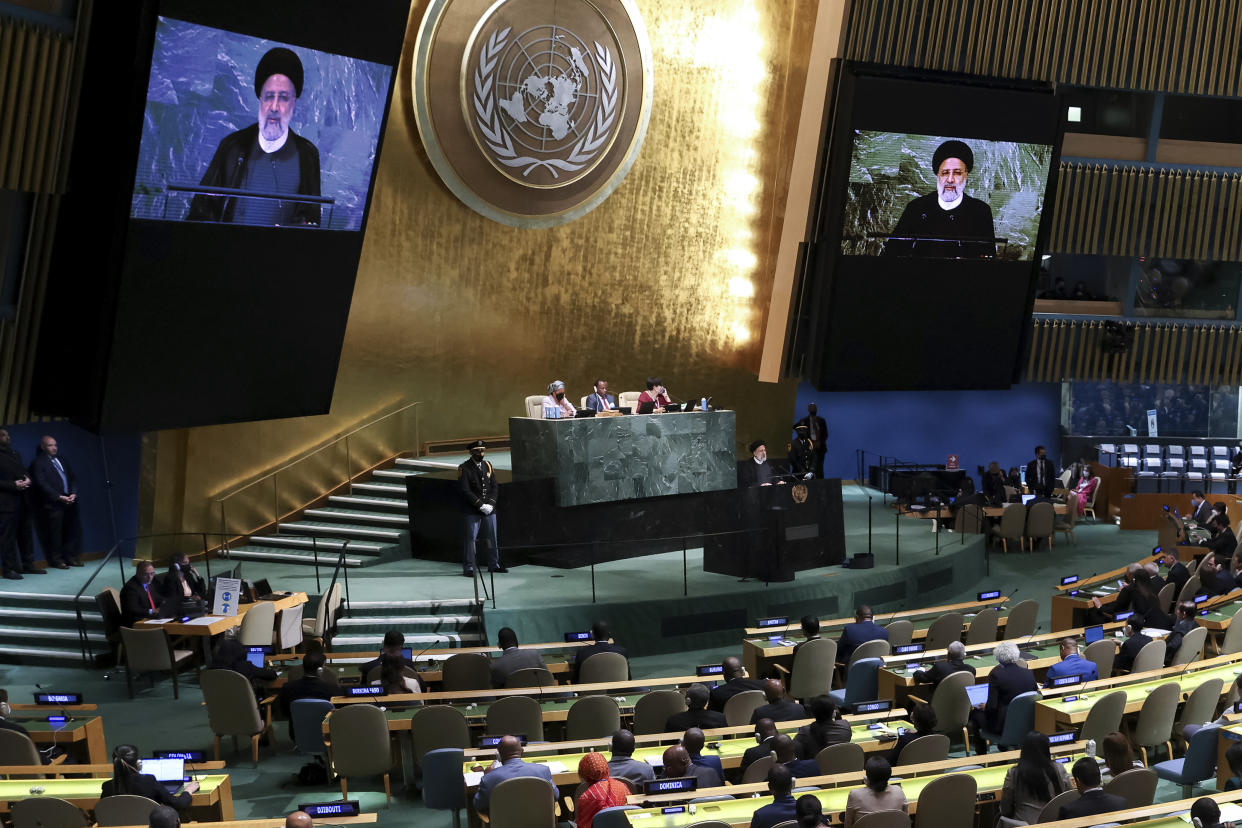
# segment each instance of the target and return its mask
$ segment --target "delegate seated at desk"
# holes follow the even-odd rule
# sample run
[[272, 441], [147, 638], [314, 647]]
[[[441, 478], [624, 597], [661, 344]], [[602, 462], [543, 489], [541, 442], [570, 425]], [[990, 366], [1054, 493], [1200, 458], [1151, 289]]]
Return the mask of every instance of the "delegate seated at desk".
[[608, 393], [608, 381], [602, 378], [594, 381], [593, 392], [586, 399], [586, 408], [598, 413], [617, 410], [616, 396]]
[[646, 390], [639, 395], [638, 404], [640, 408], [646, 403], [654, 404], [652, 413], [664, 413], [666, 407], [672, 404], [672, 400], [668, 395], [660, 377], [649, 377], [646, 381]]
[[490, 667], [493, 688], [504, 688], [508, 677], [513, 673], [521, 669], [536, 668], [546, 669], [546, 665], [537, 650], [519, 650], [519, 641], [513, 628], [505, 627], [497, 632], [497, 645], [502, 651], [500, 656], [492, 659]]
[[571, 419], [575, 417], [577, 410], [569, 399], [565, 383], [559, 380], [554, 380], [548, 387], [546, 395], [541, 402], [542, 415], [544, 419]]
[[168, 571], [162, 578], [159, 587], [164, 596], [203, 600], [207, 597], [208, 591], [207, 584], [191, 563], [187, 553], [176, 553]]
[[200, 784], [196, 781], [190, 781], [183, 784], [175, 794], [170, 794], [163, 784], [150, 774], [143, 774], [139, 768], [139, 751], [134, 745], [124, 744], [116, 747], [113, 754], [113, 777], [102, 784], [101, 798], [119, 795], [134, 795], [147, 798], [161, 804], [181, 810], [189, 807], [192, 800], [192, 794], [198, 790]]
[[475, 772], [482, 771], [484, 775], [480, 781], [473, 801], [477, 813], [485, 815], [489, 813], [491, 793], [500, 783], [509, 779], [521, 777], [533, 777], [545, 780], [548, 784], [550, 796], [554, 803], [558, 790], [553, 782], [551, 770], [546, 763], [527, 763], [522, 759], [523, 749], [518, 738], [508, 734], [500, 740], [498, 747], [498, 759], [485, 770], [480, 764], [472, 767]]
[[120, 599], [123, 625], [130, 626], [146, 618], [158, 618], [159, 608], [165, 596], [159, 585], [155, 580], [155, 566], [149, 561], [141, 560], [136, 563], [136, 573], [126, 582], [121, 591]]
[[779, 478], [785, 471], [768, 461], [766, 442], [762, 440], [755, 440], [748, 446], [751, 453], [751, 459], [739, 462], [737, 475], [739, 488], [752, 488], [776, 484], [784, 485], [785, 481]]

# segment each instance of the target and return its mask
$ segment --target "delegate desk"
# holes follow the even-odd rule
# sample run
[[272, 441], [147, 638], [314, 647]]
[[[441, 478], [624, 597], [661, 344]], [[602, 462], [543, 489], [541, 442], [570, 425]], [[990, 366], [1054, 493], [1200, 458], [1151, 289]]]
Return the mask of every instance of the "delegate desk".
[[[1098, 815], [1041, 823], [1048, 828], [1089, 828], [1101, 824], [1101, 819], [1107, 818], [1108, 823], [1125, 823], [1128, 828], [1188, 828], [1189, 816], [1182, 817], [1200, 797], [1191, 798], [1171, 801]], [[1214, 793], [1207, 797], [1215, 800], [1222, 809], [1222, 821], [1229, 822], [1238, 819], [1233, 815], [1242, 799], [1242, 790], [1223, 793]]]
[[[795, 642], [787, 635], [792, 632], [800, 634], [801, 624], [786, 624], [767, 628], [755, 627], [745, 628], [742, 644], [742, 662], [749, 676], [760, 677], [778, 663], [787, 669], [791, 668]], [[976, 613], [972, 612], [994, 606], [1002, 606], [1010, 599], [1003, 597], [986, 601], [977, 601], [923, 608], [875, 615], [874, 622], [884, 625], [897, 620], [934, 619], [950, 612], [963, 612], [965, 630]], [[824, 638], [839, 638], [839, 628], [855, 621], [852, 617], [821, 620], [820, 635]], [[912, 640], [916, 642], [925, 638], [929, 625], [915, 627]], [[998, 621], [998, 632], [1003, 632], [1008, 618], [1003, 612]]]
[[[14, 715], [9, 719], [27, 729], [30, 739], [41, 749], [55, 745], [66, 749], [69, 755], [80, 764], [100, 764], [108, 762], [110, 754], [104, 734], [102, 717], [98, 715], [72, 718], [63, 725], [54, 725], [48, 722], [46, 716], [38, 718], [25, 715]], [[44, 708], [51, 714], [60, 715], [60, 708]], [[25, 714], [29, 711], [15, 709], [15, 713]], [[72, 711], [65, 710], [71, 716]]]
[[[1092, 605], [1092, 598], [1098, 598], [1102, 606], [1115, 602], [1120, 589], [1115, 581], [1123, 580], [1129, 564], [1117, 568], [1069, 582], [1057, 585], [1051, 601], [1051, 629], [1055, 631], [1083, 626], [1083, 615]], [[1156, 556], [1147, 555], [1140, 558], [1135, 562], [1144, 563], [1156, 561]], [[1080, 577], [1075, 573], [1067, 573], [1063, 578]], [[1161, 567], [1162, 576], [1167, 574], [1167, 569]]]
[[1079, 727], [1085, 720], [1090, 709], [1098, 699], [1114, 691], [1124, 691], [1126, 695], [1125, 713], [1130, 714], [1139, 711], [1148, 694], [1158, 686], [1172, 682], [1177, 683], [1183, 696], [1191, 692], [1206, 680], [1219, 677], [1222, 681], [1221, 698], [1228, 695], [1237, 676], [1242, 673], [1242, 654], [1231, 654], [1192, 663], [1198, 669], [1188, 672], [1184, 666], [1169, 667], [1144, 673], [1106, 679], [1061, 689], [1048, 688], [1042, 691], [1044, 698], [1035, 704], [1034, 726], [1037, 731], [1047, 733]]
[[648, 689], [667, 688], [684, 688], [696, 683], [713, 682], [713, 677], [687, 676], [679, 676], [608, 682], [481, 690], [443, 691], [415, 693], [404, 693], [374, 696], [337, 696], [330, 700], [337, 707], [353, 704], [374, 704], [381, 699], [390, 703], [452, 704], [456, 703], [475, 704], [512, 696], [526, 696], [534, 698], [542, 704], [564, 701], [572, 702], [577, 700], [577, 696], [596, 695], [603, 693], [619, 696], [631, 693], [644, 694]]
[[[92, 810], [101, 797], [102, 786], [110, 777], [38, 780], [36, 787], [29, 779], [0, 781], [0, 812], [9, 813], [13, 802], [34, 797], [52, 797], [66, 800], [84, 810]], [[193, 819], [207, 821], [233, 820], [234, 807], [229, 774], [212, 774], [199, 777], [200, 789], [193, 794], [189, 814]], [[42, 790], [32, 794], [32, 786]]]
[[[213, 637], [241, 625], [244, 615], [253, 607], [258, 606], [259, 602], [238, 605], [236, 616], [217, 616], [209, 615], [183, 622], [171, 619], [149, 619], [138, 622], [135, 627], [145, 629], [161, 627], [171, 636], [180, 636], [200, 639], [206, 665], [211, 663], [210, 655], [211, 641]], [[279, 612], [307, 602], [308, 598], [306, 592], [296, 592], [270, 602], [260, 602], [273, 604], [275, 611]]]

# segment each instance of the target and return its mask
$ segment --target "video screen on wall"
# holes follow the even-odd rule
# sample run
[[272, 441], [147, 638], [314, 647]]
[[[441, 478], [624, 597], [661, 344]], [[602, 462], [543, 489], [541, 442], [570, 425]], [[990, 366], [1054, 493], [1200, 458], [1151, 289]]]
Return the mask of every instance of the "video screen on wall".
[[821, 390], [885, 390], [1005, 388], [1013, 382], [1029, 316], [1049, 217], [1048, 204], [1061, 134], [1060, 108], [1051, 86], [973, 77], [889, 69], [843, 62], [836, 73], [831, 132], [823, 158], [814, 240], [804, 273], [804, 302], [795, 346], [803, 375]]
[[133, 218], [356, 231], [361, 227], [389, 92], [391, 66], [298, 45], [161, 16], [157, 22], [131, 212]]

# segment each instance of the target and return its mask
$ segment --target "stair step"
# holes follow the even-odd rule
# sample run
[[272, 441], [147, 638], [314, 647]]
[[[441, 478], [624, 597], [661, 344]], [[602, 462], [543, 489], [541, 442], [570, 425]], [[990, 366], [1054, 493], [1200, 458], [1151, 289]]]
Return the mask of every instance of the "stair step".
[[395, 466], [422, 471], [433, 471], [456, 470], [459, 464], [440, 461], [435, 461], [423, 459], [411, 458], [398, 458], [395, 463]]
[[[77, 613], [71, 609], [47, 609], [15, 607], [8, 606], [6, 600], [6, 606], [0, 609], [0, 619], [15, 619], [20, 622], [69, 623], [77, 626]], [[89, 623], [93, 622], [102, 623], [102, 618], [96, 608], [94, 612], [83, 612], [83, 619]]]
[[375, 524], [389, 526], [407, 527], [409, 523], [409, 517], [403, 514], [394, 514], [327, 507], [327, 508], [304, 509], [303, 516], [309, 519], [316, 519], [320, 521], [339, 521], [358, 524]]
[[[7, 626], [0, 630], [0, 640], [11, 639], [25, 639], [42, 641], [47, 640], [75, 645], [81, 640], [77, 630], [68, 630], [37, 628], [23, 628]], [[93, 632], [88, 630], [87, 637], [89, 641], [102, 645], [107, 643], [107, 637], [101, 632]], [[4, 649], [8, 649], [7, 643]]]
[[80, 648], [71, 649], [55, 647], [11, 646], [6, 645], [0, 652], [0, 657], [6, 661], [39, 662], [49, 661], [82, 663], [82, 656]]
[[395, 483], [368, 482], [364, 483], [355, 483], [351, 485], [351, 493], [383, 494], [387, 493], [405, 495], [407, 490], [405, 484]]
[[[73, 603], [74, 595], [64, 594], [21, 592], [5, 591], [2, 593], [6, 606], [23, 600], [42, 603], [53, 602]], [[78, 601], [95, 609], [95, 603], [93, 595], [84, 594]]]
[[372, 609], [423, 609], [432, 610], [442, 608], [458, 607], [465, 608], [481, 608], [482, 604], [471, 598], [457, 598], [452, 599], [415, 600], [407, 601], [362, 601], [354, 600], [350, 602], [350, 608], [351, 614], [356, 614], [362, 611]]
[[[267, 549], [251, 547], [243, 547], [230, 550], [230, 558], [241, 560], [259, 560], [277, 563], [293, 563], [313, 565], [315, 560], [312, 554], [300, 554], [295, 550], [278, 551], [273, 549]], [[364, 566], [368, 561], [363, 559], [346, 555], [344, 561], [346, 567], [355, 568]], [[326, 559], [320, 557], [320, 566], [335, 566], [336, 558]]]
[[[331, 553], [339, 552], [347, 539], [316, 537], [313, 541], [310, 537], [302, 536], [263, 535], [250, 537], [250, 544], [305, 549], [310, 552], [317, 548], [322, 556], [325, 550]], [[382, 554], [391, 544], [355, 539], [349, 539], [348, 554]]]
[[390, 482], [392, 481], [403, 480], [407, 477], [421, 473], [418, 471], [407, 469], [379, 469], [372, 472], [372, 480], [377, 479]]
[[399, 541], [402, 536], [401, 530], [321, 522], [300, 521], [288, 523], [279, 523], [279, 531], [297, 534], [342, 535], [367, 539], [387, 539], [393, 541]]
[[[479, 623], [481, 619], [476, 615], [441, 615], [421, 616], [393, 615], [391, 616], [369, 616], [342, 618], [338, 621], [340, 628], [379, 625], [386, 625], [390, 627], [408, 626], [449, 625], [456, 625], [460, 626]], [[351, 601], [351, 613], [353, 608]]]
[[350, 495], [334, 495], [329, 497], [329, 503], [344, 508], [373, 508], [399, 510], [408, 510], [408, 500], [401, 498], [381, 497], [372, 495], [366, 496], [352, 494]]

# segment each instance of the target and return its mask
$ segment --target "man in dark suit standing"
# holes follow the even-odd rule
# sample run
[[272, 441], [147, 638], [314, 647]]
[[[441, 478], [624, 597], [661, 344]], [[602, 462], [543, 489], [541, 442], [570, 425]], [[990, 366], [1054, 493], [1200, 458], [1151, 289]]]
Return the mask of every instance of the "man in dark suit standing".
[[746, 677], [741, 661], [736, 657], [732, 656], [724, 659], [722, 663], [724, 682], [713, 688], [710, 693], [710, 709], [723, 713], [725, 705], [730, 698], [740, 693], [752, 690], [762, 690], [764, 685], [762, 680]]
[[68, 461], [59, 456], [57, 440], [50, 436], [43, 436], [40, 449], [30, 467], [30, 475], [34, 484], [34, 499], [39, 505], [44, 528], [46, 544], [45, 555], [49, 566], [65, 570], [70, 566], [84, 566], [80, 560], [81, 534], [81, 522], [77, 499], [76, 477]]
[[626, 649], [610, 641], [611, 636], [608, 624], [601, 620], [593, 623], [592, 630], [593, 643], [578, 649], [573, 663], [572, 682], [579, 683], [582, 665], [593, 655], [601, 653], [616, 653], [624, 657], [628, 656]]
[[1045, 446], [1035, 446], [1035, 457], [1026, 467], [1026, 485], [1031, 492], [1041, 498], [1050, 498], [1055, 487], [1059, 481], [1057, 477], [1054, 464], [1047, 458]]
[[921, 684], [930, 684], [933, 689], [945, 678], [956, 672], [965, 671], [972, 675], [976, 674], [976, 668], [964, 662], [966, 650], [965, 645], [959, 641], [954, 641], [948, 645], [945, 659], [936, 662], [927, 670], [917, 670], [914, 675], [914, 682]]
[[844, 626], [838, 645], [837, 661], [843, 664], [848, 664], [853, 651], [860, 645], [870, 640], [889, 640], [888, 630], [873, 621], [873, 610], [867, 605], [860, 605], [856, 611], [855, 622]]
[[805, 425], [808, 429], [808, 436], [813, 445], [814, 457], [814, 477], [821, 480], [824, 476], [824, 462], [826, 455], [826, 442], [828, 431], [825, 418], [818, 416], [817, 406], [815, 403], [809, 403], [807, 407], [808, 415], [795, 423], [795, 429]]
[[1201, 526], [1206, 526], [1213, 514], [1213, 510], [1206, 500], [1202, 491], [1194, 490], [1191, 495], [1192, 512], [1190, 516], [1194, 522]]
[[1126, 802], [1121, 796], [1105, 793], [1102, 788], [1099, 766], [1094, 758], [1083, 757], [1074, 764], [1072, 772], [1074, 782], [1081, 795], [1079, 799], [1061, 807], [1058, 819], [1064, 820], [1105, 814], [1126, 808]]
[[24, 574], [45, 574], [47, 571], [34, 568], [28, 496], [32, 483], [19, 453], [12, 447], [10, 434], [6, 429], [0, 428], [0, 565], [5, 579], [20, 580]]

